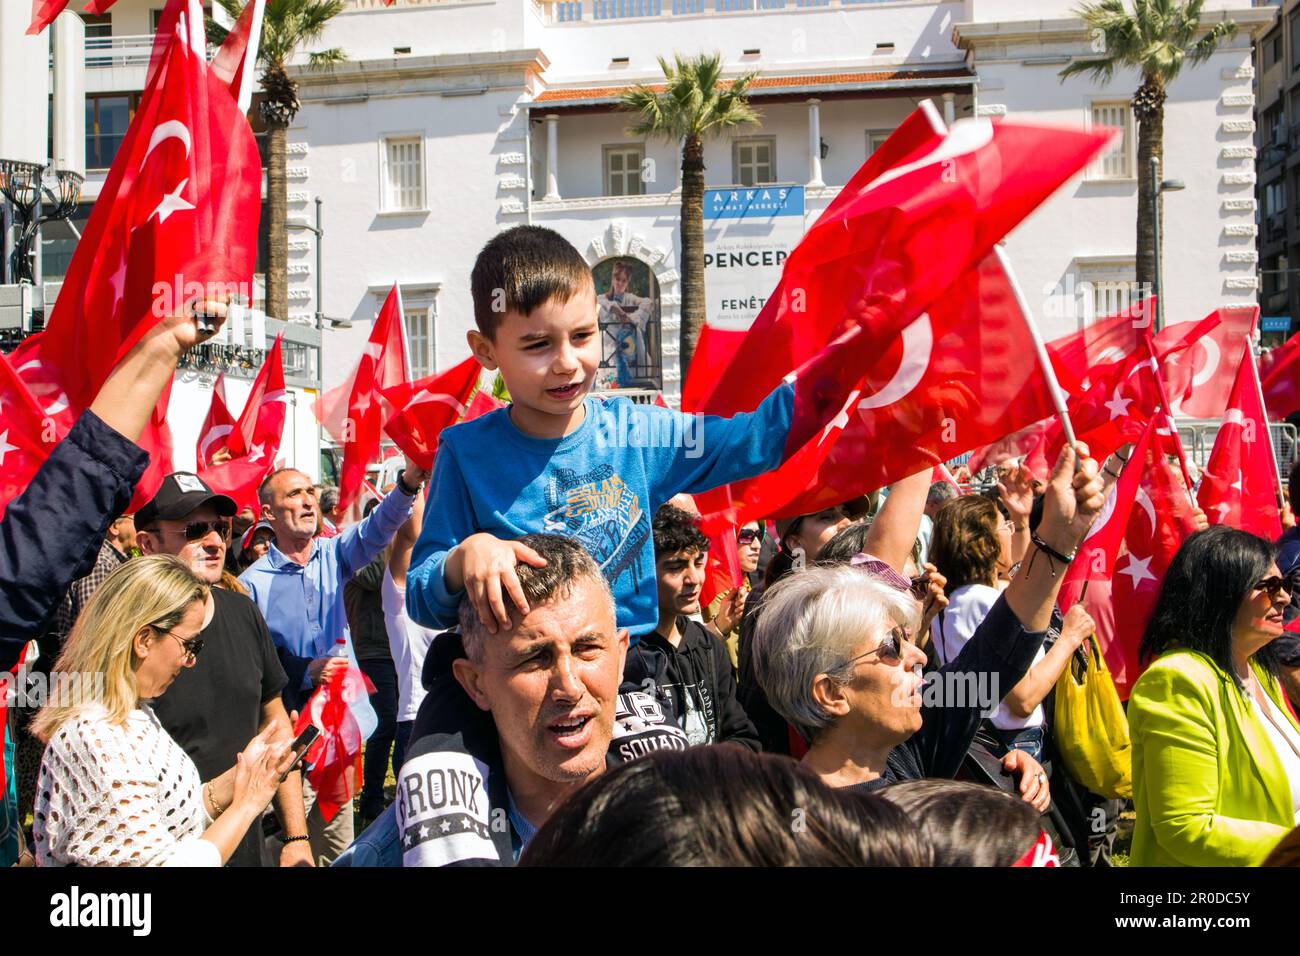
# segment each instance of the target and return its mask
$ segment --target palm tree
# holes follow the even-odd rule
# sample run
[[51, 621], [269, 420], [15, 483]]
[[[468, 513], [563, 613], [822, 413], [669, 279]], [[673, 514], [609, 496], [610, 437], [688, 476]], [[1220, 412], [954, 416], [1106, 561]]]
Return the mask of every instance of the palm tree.
[[[1138, 124], [1138, 200], [1136, 234], [1136, 279], [1140, 288], [1151, 288], [1155, 275], [1155, 221], [1152, 208], [1151, 159], [1156, 158], [1161, 171], [1155, 177], [1162, 180], [1164, 107], [1168, 87], [1186, 65], [1197, 66], [1211, 57], [1221, 42], [1235, 35], [1238, 24], [1227, 19], [1202, 27], [1201, 16], [1204, 0], [1134, 0], [1131, 13], [1123, 0], [1101, 0], [1085, 4], [1076, 11], [1089, 27], [1102, 56], [1075, 61], [1060, 72], [1061, 80], [1086, 72], [1095, 80], [1110, 83], [1116, 69], [1131, 68], [1141, 72], [1142, 83], [1132, 99], [1133, 115]], [[1159, 214], [1164, 214], [1161, 199]]]
[[[267, 313], [284, 320], [288, 316], [287, 275], [288, 255], [287, 216], [286, 130], [299, 110], [298, 83], [288, 74], [288, 65], [297, 50], [318, 40], [327, 23], [346, 8], [345, 0], [267, 0], [262, 28], [258, 60], [263, 70], [260, 80], [263, 96], [259, 105], [260, 115], [268, 130], [267, 159], [269, 222], [268, 226]], [[339, 47], [308, 53], [309, 67], [324, 67], [343, 61], [346, 57]], [[229, 15], [236, 20], [249, 0], [217, 0]], [[225, 38], [226, 29], [208, 21], [209, 41], [219, 42]]]
[[722, 81], [721, 54], [704, 54], [689, 59], [675, 53], [672, 66], [662, 56], [658, 60], [667, 82], [662, 92], [640, 84], [623, 94], [622, 107], [640, 116], [630, 130], [631, 135], [659, 137], [681, 145], [681, 199], [680, 204], [681, 276], [681, 300], [680, 361], [683, 382], [705, 317], [703, 222], [704, 171], [703, 146], [705, 139], [742, 125], [759, 122], [759, 115], [747, 102], [748, 89], [757, 73], [748, 73], [729, 82]]

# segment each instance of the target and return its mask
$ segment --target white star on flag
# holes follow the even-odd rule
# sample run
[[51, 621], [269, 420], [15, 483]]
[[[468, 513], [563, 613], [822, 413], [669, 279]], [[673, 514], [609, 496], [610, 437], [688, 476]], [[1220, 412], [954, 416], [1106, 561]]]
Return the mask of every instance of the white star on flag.
[[173, 193], [165, 194], [160, 203], [149, 218], [157, 216], [160, 224], [164, 222], [173, 212], [193, 210], [197, 208], [179, 195], [188, 184], [188, 177], [178, 185]]
[[1232, 505], [1226, 501], [1223, 501], [1213, 506], [1214, 510], [1218, 511], [1220, 516], [1219, 523], [1224, 523], [1228, 515], [1233, 509]]
[[1130, 552], [1128, 556], [1128, 566], [1117, 572], [1131, 576], [1133, 589], [1136, 591], [1144, 580], [1157, 581], [1156, 576], [1150, 572], [1151, 557], [1140, 559]]
[[18, 446], [9, 444], [7, 440], [10, 429], [6, 429], [0, 433], [0, 466], [3, 466], [6, 457], [9, 452], [19, 450]]
[[1113, 392], [1112, 399], [1104, 403], [1105, 407], [1110, 411], [1110, 420], [1114, 420], [1121, 417], [1128, 417], [1128, 406], [1132, 403], [1133, 399], [1129, 398], [1121, 398], [1119, 388], [1116, 387]]
[[254, 444], [250, 450], [250, 462], [256, 462], [262, 460], [265, 454], [265, 446], [262, 442], [258, 444]]

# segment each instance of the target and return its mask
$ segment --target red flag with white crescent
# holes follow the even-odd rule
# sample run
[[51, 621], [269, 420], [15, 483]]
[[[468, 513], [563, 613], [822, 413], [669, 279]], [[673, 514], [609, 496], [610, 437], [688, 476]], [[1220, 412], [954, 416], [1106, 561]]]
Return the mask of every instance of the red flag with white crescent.
[[1252, 358], [1248, 353], [1238, 368], [1236, 378], [1212, 452], [1204, 470], [1198, 494], [1198, 503], [1212, 525], [1223, 524], [1275, 541], [1282, 533], [1278, 504], [1278, 476], [1269, 434], [1267, 414], [1261, 406], [1259, 385]]
[[[188, 22], [197, 3], [169, 0], [159, 24], [148, 82], [74, 254], [45, 332], [22, 343], [17, 370], [42, 405], [58, 407], [57, 419], [64, 428], [91, 404], [110, 371], [158, 320], [205, 296], [235, 293], [250, 298], [260, 213], [261, 163], [252, 131], [224, 84], [215, 78], [193, 44], [201, 25]], [[165, 422], [171, 387], [166, 389], [139, 444], [151, 453], [150, 466], [136, 490], [132, 511], [153, 496], [162, 477], [171, 471], [171, 436]]]

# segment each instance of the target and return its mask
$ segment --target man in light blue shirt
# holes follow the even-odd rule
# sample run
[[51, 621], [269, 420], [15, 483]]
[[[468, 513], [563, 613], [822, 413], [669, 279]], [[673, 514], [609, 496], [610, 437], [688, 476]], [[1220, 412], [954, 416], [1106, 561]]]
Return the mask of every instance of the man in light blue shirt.
[[315, 685], [321, 682], [337, 640], [346, 640], [348, 657], [354, 660], [343, 597], [344, 585], [387, 546], [399, 528], [411, 516], [413, 501], [428, 473], [408, 464], [392, 493], [386, 496], [368, 517], [333, 538], [315, 538], [320, 510], [309, 477], [296, 469], [280, 469], [264, 480], [259, 493], [265, 517], [276, 536], [267, 553], [239, 577], [265, 617], [289, 680], [284, 692], [285, 707], [300, 711]]
[[[288, 679], [283, 695], [287, 710], [301, 710], [316, 685], [330, 676], [331, 668], [345, 665], [331, 653], [340, 638], [345, 642], [348, 658], [355, 665], [343, 598], [344, 584], [378, 555], [412, 514], [413, 501], [429, 474], [408, 463], [393, 489], [365, 519], [333, 538], [315, 538], [320, 513], [310, 477], [295, 469], [280, 469], [269, 476], [258, 490], [265, 518], [277, 536], [267, 552], [239, 578], [264, 616]], [[323, 818], [310, 782], [304, 775], [303, 790], [309, 841], [318, 865], [329, 865], [354, 836], [351, 806], [341, 808], [328, 824]]]

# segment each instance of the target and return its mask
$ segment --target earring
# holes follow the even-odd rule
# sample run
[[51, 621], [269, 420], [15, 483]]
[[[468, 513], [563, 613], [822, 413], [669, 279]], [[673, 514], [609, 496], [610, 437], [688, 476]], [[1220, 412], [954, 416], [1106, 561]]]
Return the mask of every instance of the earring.
[[806, 558], [804, 548], [796, 546], [792, 552], [792, 570], [802, 570], [806, 565]]

